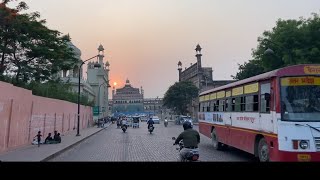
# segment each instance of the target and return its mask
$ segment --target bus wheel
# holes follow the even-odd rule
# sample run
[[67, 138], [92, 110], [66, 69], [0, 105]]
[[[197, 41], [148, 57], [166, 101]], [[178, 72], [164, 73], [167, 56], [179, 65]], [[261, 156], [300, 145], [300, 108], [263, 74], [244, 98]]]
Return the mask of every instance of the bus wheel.
[[222, 150], [222, 145], [223, 147], [222, 142], [221, 144], [218, 140], [218, 137], [215, 129], [213, 129], [212, 132], [212, 140], [213, 146], [215, 150]]
[[269, 160], [269, 148], [267, 143], [265, 139], [266, 138], [261, 138], [258, 145], [258, 157], [260, 162], [268, 162]]

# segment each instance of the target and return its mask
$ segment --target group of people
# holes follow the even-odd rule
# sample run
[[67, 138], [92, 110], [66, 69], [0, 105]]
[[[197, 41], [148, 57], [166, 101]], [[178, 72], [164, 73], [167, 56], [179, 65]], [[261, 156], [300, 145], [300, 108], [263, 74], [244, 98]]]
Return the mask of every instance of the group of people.
[[[55, 129], [54, 134], [53, 138], [51, 135], [53, 134], [49, 133], [48, 134], [48, 135], [44, 141], [43, 144], [54, 144], [61, 143], [61, 138], [60, 133], [58, 133]], [[36, 138], [33, 143], [33, 144], [37, 144], [38, 146], [39, 147], [41, 143], [41, 139], [42, 135], [41, 136], [41, 131], [38, 131], [38, 134], [33, 138]]]

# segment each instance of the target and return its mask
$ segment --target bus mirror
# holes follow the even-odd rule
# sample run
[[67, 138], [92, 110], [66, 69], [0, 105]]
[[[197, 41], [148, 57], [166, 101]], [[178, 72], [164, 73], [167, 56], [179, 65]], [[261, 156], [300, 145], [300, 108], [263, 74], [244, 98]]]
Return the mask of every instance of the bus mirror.
[[265, 96], [265, 100], [268, 100], [268, 102], [271, 98], [270, 93], [265, 93], [264, 96]]

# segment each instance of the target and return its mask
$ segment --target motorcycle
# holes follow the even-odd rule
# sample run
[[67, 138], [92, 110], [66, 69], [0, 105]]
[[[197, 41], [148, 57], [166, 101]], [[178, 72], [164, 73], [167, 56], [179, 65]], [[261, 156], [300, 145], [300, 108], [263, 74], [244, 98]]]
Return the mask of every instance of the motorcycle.
[[[189, 152], [188, 151], [182, 161], [183, 162], [193, 162], [198, 161], [199, 157], [199, 150], [197, 149], [190, 149]], [[181, 140], [178, 145], [180, 145], [178, 146], [180, 147], [175, 149], [178, 150], [180, 152], [184, 147], [183, 141]], [[172, 140], [176, 140], [176, 138], [174, 137], [172, 137]]]
[[127, 128], [127, 126], [126, 125], [122, 125], [122, 127], [121, 128], [124, 133], [126, 132]]
[[151, 124], [148, 130], [151, 135], [154, 129], [154, 126], [152, 125]]
[[168, 120], [165, 120], [164, 122], [164, 126], [167, 127], [168, 125]]

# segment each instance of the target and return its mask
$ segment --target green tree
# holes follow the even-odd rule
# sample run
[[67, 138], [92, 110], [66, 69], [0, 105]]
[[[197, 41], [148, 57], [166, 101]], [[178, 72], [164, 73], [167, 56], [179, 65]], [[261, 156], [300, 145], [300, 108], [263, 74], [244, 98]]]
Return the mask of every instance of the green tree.
[[[286, 20], [279, 19], [276, 23], [276, 26], [269, 31], [264, 31], [262, 35], [258, 39], [258, 43], [257, 48], [252, 50], [252, 55], [254, 60], [247, 62], [242, 65], [239, 65], [239, 71], [234, 78], [237, 79], [242, 79], [250, 77], [260, 72], [261, 73], [284, 67], [291, 65], [309, 63], [311, 64], [320, 63], [320, 16], [316, 13], [312, 13], [311, 17], [307, 19], [302, 18], [302, 17], [297, 20], [290, 19]], [[265, 53], [268, 48], [272, 49], [272, 53]], [[257, 70], [254, 68], [260, 68]], [[264, 71], [261, 71], [262, 67]]]
[[187, 106], [192, 103], [192, 99], [198, 97], [199, 90], [192, 82], [188, 81], [180, 81], [182, 82], [177, 82], [173, 85], [169, 87], [169, 88], [166, 92], [163, 101], [165, 106], [173, 111], [178, 114], [184, 115], [189, 112], [188, 111]]
[[[26, 82], [32, 80], [40, 82], [51, 79], [52, 75], [62, 69], [69, 69], [78, 61], [74, 56], [72, 49], [67, 45], [71, 38], [68, 36], [61, 36], [61, 33], [55, 30], [51, 30], [45, 26], [46, 20], [40, 20], [40, 14], [36, 12], [34, 13], [24, 14], [20, 13], [7, 20], [3, 19], [1, 20], [7, 22], [6, 29], [0, 34], [0, 38], [5, 40], [0, 48], [0, 53], [2, 53], [2, 62], [1, 60], [2, 73], [6, 70], [7, 72], [14, 73], [16, 82], [22, 81]], [[19, 6], [13, 12], [17, 12], [28, 9], [28, 7], [25, 3], [21, 2]], [[5, 13], [10, 9], [4, 6], [6, 11], [2, 11], [3, 16], [0, 16], [4, 18], [10, 15], [10, 13]], [[68, 64], [63, 62], [68, 60]]]
[[250, 77], [260, 74], [264, 72], [264, 69], [259, 60], [249, 60], [249, 62], [245, 62], [243, 65], [239, 64], [238, 65], [239, 72], [237, 72], [236, 76], [231, 76], [235, 79], [240, 80]]

